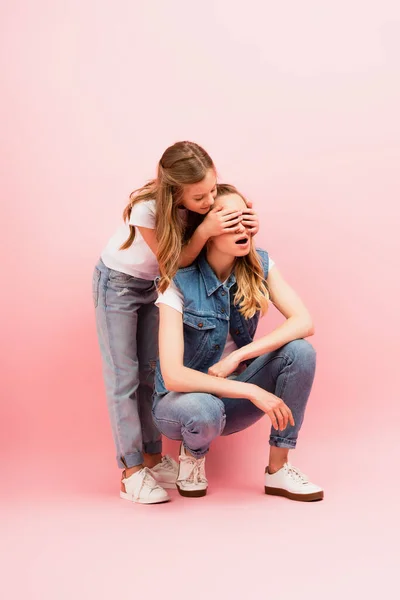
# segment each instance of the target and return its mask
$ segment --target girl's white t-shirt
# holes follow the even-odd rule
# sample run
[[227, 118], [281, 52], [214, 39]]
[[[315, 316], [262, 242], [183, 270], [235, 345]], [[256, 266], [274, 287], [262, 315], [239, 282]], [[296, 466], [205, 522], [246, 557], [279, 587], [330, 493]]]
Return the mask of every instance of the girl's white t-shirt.
[[138, 229], [135, 230], [135, 238], [130, 247], [124, 250], [120, 250], [120, 248], [128, 238], [130, 234], [130, 225], [152, 229], [155, 229], [156, 207], [156, 203], [154, 199], [137, 203], [132, 208], [129, 223], [123, 223], [112, 236], [101, 254], [101, 258], [106, 266], [111, 269], [122, 272], [135, 277], [148, 280], [154, 280], [159, 274], [159, 270], [157, 260], [150, 248], [144, 240]]
[[[129, 225], [151, 229], [155, 230], [156, 224], [156, 200], [149, 200], [137, 203], [132, 208], [129, 223], [123, 223], [109, 241], [101, 254], [101, 258], [106, 266], [111, 269], [122, 272], [135, 277], [148, 280], [154, 280], [159, 274], [159, 269], [157, 259], [143, 238], [139, 230], [135, 228], [135, 237], [133, 242], [130, 247], [124, 250], [120, 250], [120, 248], [128, 238], [130, 234], [130, 230]], [[186, 209], [180, 209], [179, 215], [184, 225], [187, 221], [187, 213]]]
[[[183, 315], [184, 297], [182, 293], [173, 281], [171, 283], [164, 293], [160, 293], [155, 303], [156, 305], [163, 304], [169, 306]], [[238, 348], [229, 331], [228, 333], [223, 352], [220, 361]], [[269, 257], [269, 270], [275, 265], [274, 261]]]

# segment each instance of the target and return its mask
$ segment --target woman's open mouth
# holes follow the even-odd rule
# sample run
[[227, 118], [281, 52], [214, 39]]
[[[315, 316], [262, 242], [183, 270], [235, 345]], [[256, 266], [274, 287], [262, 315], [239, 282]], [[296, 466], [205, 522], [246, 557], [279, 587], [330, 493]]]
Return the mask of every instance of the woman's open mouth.
[[245, 245], [248, 241], [249, 238], [246, 236], [244, 236], [235, 241], [235, 244], [240, 245]]

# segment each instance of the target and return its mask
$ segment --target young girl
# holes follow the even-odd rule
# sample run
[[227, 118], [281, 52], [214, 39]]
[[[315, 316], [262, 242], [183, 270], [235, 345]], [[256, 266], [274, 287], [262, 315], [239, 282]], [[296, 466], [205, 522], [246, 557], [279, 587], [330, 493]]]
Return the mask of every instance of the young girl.
[[251, 208], [244, 210], [212, 208], [216, 192], [216, 170], [210, 157], [199, 145], [189, 142], [179, 142], [166, 149], [158, 165], [157, 177], [132, 194], [123, 215], [125, 222], [108, 242], [94, 271], [93, 290], [98, 335], [101, 352], [108, 407], [117, 454], [118, 465], [123, 470], [120, 497], [145, 504], [168, 501], [169, 497], [164, 488], [175, 487], [177, 464], [170, 457], [161, 455], [161, 437], [153, 422], [151, 411], [154, 371], [158, 353], [158, 311], [154, 304], [157, 295], [154, 280], [160, 273], [165, 287], [177, 269], [191, 264], [210, 237], [236, 230], [242, 220], [256, 233], [258, 227], [257, 218]]
[[[313, 334], [311, 317], [299, 297], [285, 281], [264, 250], [256, 250], [246, 226], [242, 223], [235, 232], [209, 239], [206, 250], [190, 267], [180, 270], [169, 287], [157, 300], [160, 310], [160, 364], [157, 368], [153, 414], [160, 431], [171, 439], [182, 440], [177, 488], [182, 496], [205, 496], [208, 484], [205, 474], [205, 456], [213, 439], [220, 435], [228, 435], [249, 427], [266, 413], [272, 422], [269, 461], [264, 480], [265, 492], [303, 501], [322, 500], [323, 489], [308, 481], [306, 476], [288, 462], [289, 449], [295, 448], [314, 376], [315, 366], [315, 351], [303, 338]], [[253, 342], [259, 316], [267, 311], [269, 298], [287, 320], [270, 333]], [[239, 211], [245, 207], [244, 198], [231, 186], [218, 186], [218, 195], [215, 204]]]

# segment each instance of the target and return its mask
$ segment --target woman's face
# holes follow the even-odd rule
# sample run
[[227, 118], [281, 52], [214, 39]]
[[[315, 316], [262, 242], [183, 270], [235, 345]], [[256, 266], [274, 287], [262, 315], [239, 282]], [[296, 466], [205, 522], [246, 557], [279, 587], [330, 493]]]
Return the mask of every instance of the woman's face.
[[[245, 256], [250, 252], [252, 241], [252, 237], [244, 225], [240, 224], [236, 227], [237, 233], [226, 233], [209, 239], [209, 250], [213, 249], [226, 255], [234, 257]], [[216, 197], [214, 204], [215, 207], [220, 206], [224, 208], [231, 208], [237, 210], [242, 210], [247, 207], [244, 201], [237, 193], [220, 197]]]
[[217, 192], [217, 179], [215, 171], [213, 169], [209, 169], [203, 180], [197, 183], [185, 185], [183, 190], [182, 203], [186, 209], [203, 215], [207, 214], [214, 204], [214, 202]]

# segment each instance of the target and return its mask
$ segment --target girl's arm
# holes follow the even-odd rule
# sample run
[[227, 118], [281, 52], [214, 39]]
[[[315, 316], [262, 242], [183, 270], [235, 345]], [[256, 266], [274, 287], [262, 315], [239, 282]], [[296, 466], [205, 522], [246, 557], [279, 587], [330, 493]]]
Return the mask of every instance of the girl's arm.
[[247, 208], [242, 211], [236, 211], [232, 209], [225, 209], [220, 206], [213, 209], [209, 212], [203, 221], [197, 228], [188, 242], [182, 249], [180, 257], [179, 267], [189, 266], [197, 257], [207, 242], [209, 238], [226, 233], [233, 233], [240, 222], [247, 228], [253, 237], [259, 230], [259, 223], [258, 216], [252, 207], [252, 202], [247, 201]]
[[179, 266], [180, 268], [185, 267], [191, 265], [198, 256], [204, 247], [208, 240], [210, 236], [209, 231], [205, 225], [203, 221], [196, 229], [191, 237], [188, 241], [182, 248], [180, 255]]
[[[179, 267], [183, 267], [188, 266], [193, 263], [207, 242], [209, 238], [218, 235], [235, 232], [236, 228], [242, 219], [242, 212], [230, 208], [225, 210], [221, 207], [217, 207], [209, 212], [201, 224], [197, 227], [192, 236], [186, 245], [182, 247], [180, 255]], [[158, 245], [155, 230], [143, 227], [137, 226], [143, 238], [154, 254], [157, 255]]]
[[[209, 238], [203, 228], [201, 223], [196, 229], [193, 235], [187, 244], [181, 248], [179, 267], [189, 266], [198, 256]], [[155, 255], [157, 256], [158, 244], [156, 237], [156, 233], [154, 229], [145, 228], [141, 227], [137, 227], [145, 241]]]
[[209, 373], [221, 377], [226, 377], [234, 371], [241, 362], [272, 351], [294, 340], [313, 335], [314, 327], [310, 314], [298, 295], [284, 279], [275, 265], [268, 274], [268, 287], [271, 301], [286, 319], [284, 323], [271, 332], [257, 340], [233, 352], [227, 357], [209, 369]]
[[218, 397], [241, 398], [247, 398], [268, 415], [274, 427], [282, 430], [286, 428], [288, 422], [294, 424], [292, 413], [281, 399], [255, 385], [221, 378], [199, 372], [184, 366], [183, 362], [184, 350], [184, 343], [182, 315], [175, 309], [164, 304], [160, 304], [159, 354], [162, 375], [166, 386], [168, 390], [182, 393], [201, 392], [209, 393]]

